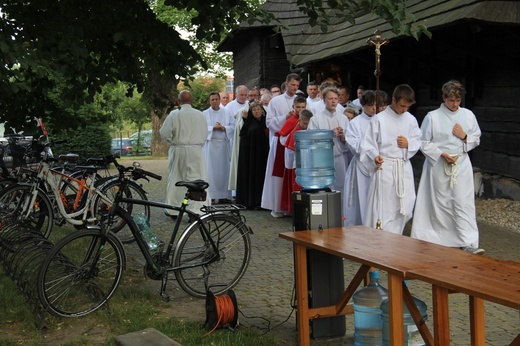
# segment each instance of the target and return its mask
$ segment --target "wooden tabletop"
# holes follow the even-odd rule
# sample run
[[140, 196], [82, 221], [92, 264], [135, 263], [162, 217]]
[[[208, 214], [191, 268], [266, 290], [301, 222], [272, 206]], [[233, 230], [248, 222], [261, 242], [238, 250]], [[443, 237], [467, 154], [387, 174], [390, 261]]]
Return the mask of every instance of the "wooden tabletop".
[[398, 273], [406, 278], [417, 279], [445, 288], [480, 298], [514, 308], [520, 309], [520, 262], [499, 260], [493, 258], [472, 254], [455, 248], [451, 248], [363, 226], [351, 226], [326, 229], [322, 231], [301, 231], [280, 233], [280, 237], [309, 247], [368, 265], [376, 267], [394, 274]]
[[512, 261], [504, 261], [482, 256], [474, 255], [471, 259], [462, 262], [442, 263], [432, 267], [421, 267], [412, 269], [408, 273], [409, 277], [430, 283], [436, 286], [445, 288], [513, 308], [520, 309], [520, 263]]
[[322, 231], [312, 230], [280, 233], [280, 237], [305, 246], [364, 264], [372, 266], [391, 273], [405, 273], [412, 269], [423, 267], [429, 267], [435, 264], [444, 262], [451, 263], [450, 257], [461, 255], [467, 259], [470, 254], [459, 250], [452, 249], [404, 236], [364, 226], [353, 226], [326, 229]]

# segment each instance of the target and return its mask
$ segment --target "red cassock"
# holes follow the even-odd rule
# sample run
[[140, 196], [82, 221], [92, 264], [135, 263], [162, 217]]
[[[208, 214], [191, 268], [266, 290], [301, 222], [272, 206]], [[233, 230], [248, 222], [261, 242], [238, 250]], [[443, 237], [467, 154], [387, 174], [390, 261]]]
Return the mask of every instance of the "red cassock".
[[[292, 192], [301, 190], [301, 188], [296, 182], [295, 177], [296, 179], [295, 169], [290, 169], [284, 168], [283, 181], [282, 185], [281, 206], [282, 210], [287, 210], [290, 215], [292, 208]], [[284, 146], [290, 150], [295, 151], [295, 143], [294, 134], [298, 131], [302, 130], [298, 122], [296, 125], [287, 136]]]

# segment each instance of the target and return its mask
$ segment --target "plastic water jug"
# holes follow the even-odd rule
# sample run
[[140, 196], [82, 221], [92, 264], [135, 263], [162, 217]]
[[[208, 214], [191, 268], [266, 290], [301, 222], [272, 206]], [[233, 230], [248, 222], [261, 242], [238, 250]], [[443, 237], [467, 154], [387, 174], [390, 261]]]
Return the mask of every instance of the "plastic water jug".
[[304, 189], [324, 189], [331, 185], [335, 180], [334, 156], [333, 151], [333, 130], [303, 130], [295, 133], [296, 165], [296, 182]]
[[382, 342], [383, 325], [381, 317], [381, 310], [380, 308], [382, 301], [388, 298], [388, 290], [379, 284], [379, 271], [371, 271], [369, 275], [370, 277], [370, 283], [365, 287], [355, 292], [353, 296], [354, 320], [354, 345], [360, 346], [363, 345], [382, 345], [383, 341]]
[[[425, 345], [425, 343], [406, 305], [403, 302], [404, 334], [404, 345], [409, 346], [420, 346]], [[383, 345], [390, 345], [390, 338], [389, 305], [388, 298], [382, 302], [381, 306], [383, 327]], [[425, 302], [415, 297], [412, 297], [422, 316], [425, 322], [427, 319], [427, 306]]]

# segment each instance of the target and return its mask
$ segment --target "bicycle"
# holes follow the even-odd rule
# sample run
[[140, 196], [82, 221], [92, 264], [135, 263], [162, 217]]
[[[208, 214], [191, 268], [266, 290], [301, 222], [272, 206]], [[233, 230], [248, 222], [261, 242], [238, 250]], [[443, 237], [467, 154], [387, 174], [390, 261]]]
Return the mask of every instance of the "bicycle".
[[[65, 166], [70, 179], [66, 180], [61, 188], [63, 195], [72, 200], [76, 198], [78, 191], [78, 186], [72, 182], [76, 179], [87, 179], [89, 175], [95, 175], [95, 185], [100, 192], [113, 201], [115, 194], [120, 188], [119, 174], [111, 175], [107, 167], [111, 164], [114, 164], [116, 168], [120, 165], [117, 160], [120, 155], [110, 155], [100, 158], [91, 158], [87, 159], [88, 166], [79, 166], [70, 163], [77, 160], [77, 155], [61, 155], [59, 158], [67, 163]], [[147, 201], [147, 193], [143, 186], [136, 181], [143, 179], [149, 181], [148, 176], [134, 173], [129, 175], [132, 180], [127, 182], [125, 189], [125, 194], [127, 198], [142, 199]], [[125, 222], [121, 220], [112, 224], [112, 230], [120, 239], [125, 244], [132, 243], [134, 239], [131, 233], [126, 226]], [[96, 211], [109, 208], [109, 206], [103, 199], [96, 197], [93, 202], [92, 209]], [[149, 219], [150, 213], [150, 208], [145, 206], [142, 211]], [[133, 206], [129, 205], [124, 208], [132, 214]], [[100, 169], [104, 169], [104, 175], [99, 174]], [[134, 162], [134, 166], [140, 166], [139, 162]]]
[[[48, 254], [41, 267], [38, 277], [38, 295], [43, 308], [54, 316], [63, 317], [74, 317], [87, 315], [105, 305], [113, 295], [121, 281], [123, 271], [126, 265], [125, 251], [120, 241], [110, 230], [110, 224], [115, 216], [122, 218], [128, 225], [145, 260], [144, 271], [147, 277], [154, 280], [161, 280], [160, 296], [166, 301], [170, 300], [166, 290], [168, 274], [173, 272], [181, 288], [190, 295], [199, 298], [204, 298], [209, 288], [215, 289], [215, 294], [222, 293], [235, 286], [243, 276], [249, 263], [251, 254], [251, 229], [246, 223], [245, 217], [239, 213], [246, 208], [240, 205], [206, 206], [200, 209], [204, 214], [200, 215], [186, 208], [190, 200], [205, 200], [206, 190], [209, 184], [200, 180], [189, 182], [185, 181], [177, 182], [176, 186], [186, 187], [187, 191], [180, 207], [157, 202], [124, 198], [122, 191], [118, 192], [107, 217], [102, 217], [99, 225], [88, 227], [70, 234], [59, 240]], [[155, 208], [168, 209], [179, 212], [170, 238], [167, 244], [160, 242], [158, 252], [150, 251], [146, 242], [130, 214], [120, 207], [120, 203], [135, 204], [144, 204]], [[184, 214], [188, 214], [193, 221], [180, 233], [181, 220]], [[125, 170], [137, 170], [131, 167], [124, 169], [119, 168], [119, 174], [124, 186], [128, 179], [124, 174]]]
[[[18, 182], [7, 187], [0, 192], [0, 214], [17, 215], [19, 220], [39, 230], [47, 239], [51, 233], [54, 224], [62, 225], [66, 222], [77, 227], [98, 222], [97, 213], [109, 207], [112, 203], [112, 197], [119, 188], [118, 181], [112, 179], [104, 181], [106, 184], [96, 184], [96, 166], [84, 166], [85, 174], [78, 178], [73, 178], [61, 170], [53, 169], [52, 164], [58, 160], [49, 155], [42, 155], [37, 171], [29, 174], [27, 182]], [[125, 186], [124, 193], [130, 197], [138, 197], [146, 200], [146, 195], [141, 186], [131, 180]], [[126, 243], [134, 241], [122, 230], [126, 226], [120, 219], [118, 223], [113, 223], [114, 231], [121, 232], [122, 241]], [[118, 165], [115, 155], [109, 155], [106, 160]], [[133, 175], [132, 180], [147, 179], [146, 175]], [[143, 212], [149, 217], [149, 207], [143, 206]], [[63, 191], [74, 191], [66, 195]], [[161, 176], [153, 175], [157, 179], [161, 179]], [[49, 146], [50, 142], [44, 145]]]

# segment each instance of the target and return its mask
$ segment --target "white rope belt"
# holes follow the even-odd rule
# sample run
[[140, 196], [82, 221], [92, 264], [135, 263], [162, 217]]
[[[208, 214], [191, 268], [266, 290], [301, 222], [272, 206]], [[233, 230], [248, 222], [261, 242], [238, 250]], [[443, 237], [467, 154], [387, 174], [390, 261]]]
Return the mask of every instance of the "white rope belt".
[[406, 212], [405, 207], [405, 200], [404, 202], [405, 194], [405, 183], [404, 164], [404, 160], [399, 158], [388, 158], [384, 157], [383, 160], [386, 161], [392, 161], [395, 167], [393, 171], [393, 177], [396, 182], [396, 194], [400, 200], [400, 214], [404, 216]]
[[[444, 160], [444, 171], [446, 175], [450, 177], [450, 188], [451, 190], [455, 186], [457, 177], [458, 169], [458, 160], [451, 164]], [[463, 155], [461, 154], [448, 154], [453, 158], [457, 158]]]

